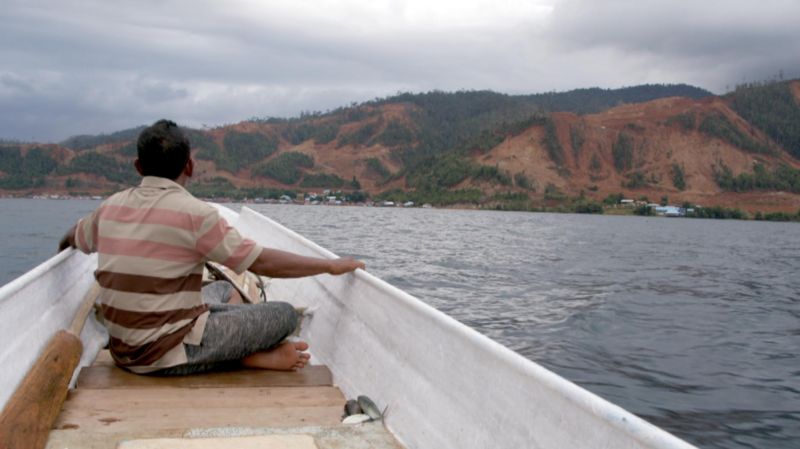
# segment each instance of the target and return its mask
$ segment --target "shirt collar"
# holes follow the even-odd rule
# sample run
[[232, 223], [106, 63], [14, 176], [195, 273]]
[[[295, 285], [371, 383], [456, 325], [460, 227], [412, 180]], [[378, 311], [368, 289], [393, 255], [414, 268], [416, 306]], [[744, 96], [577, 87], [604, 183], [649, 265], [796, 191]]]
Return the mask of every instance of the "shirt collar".
[[168, 190], [181, 190], [185, 191], [184, 187], [174, 181], [167, 178], [160, 177], [154, 176], [144, 176], [140, 184], [140, 187], [151, 188], [156, 188]]

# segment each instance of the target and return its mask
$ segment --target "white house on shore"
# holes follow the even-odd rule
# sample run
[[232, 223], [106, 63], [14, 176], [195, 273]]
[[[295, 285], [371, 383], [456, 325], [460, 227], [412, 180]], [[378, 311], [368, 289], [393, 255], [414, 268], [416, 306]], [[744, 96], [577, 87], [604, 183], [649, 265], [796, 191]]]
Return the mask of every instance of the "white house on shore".
[[673, 206], [669, 205], [665, 206], [657, 205], [654, 209], [657, 215], [662, 215], [668, 217], [682, 217], [686, 215], [686, 210], [677, 206]]

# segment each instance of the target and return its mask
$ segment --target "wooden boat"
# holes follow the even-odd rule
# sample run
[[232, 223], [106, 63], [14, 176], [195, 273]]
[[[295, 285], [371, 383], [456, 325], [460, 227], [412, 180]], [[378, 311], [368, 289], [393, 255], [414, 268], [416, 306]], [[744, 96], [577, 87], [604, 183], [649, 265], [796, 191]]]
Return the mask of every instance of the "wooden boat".
[[[212, 447], [224, 447], [215, 437], [238, 438], [230, 447], [247, 447], [251, 443], [266, 447], [323, 448], [327, 447], [484, 448], [692, 448], [687, 443], [532, 362], [364, 271], [349, 275], [268, 281], [268, 297], [283, 300], [305, 309], [300, 336], [312, 345], [312, 360], [317, 364], [295, 373], [248, 371], [165, 379], [135, 376], [112, 366], [102, 348], [105, 342], [104, 329], [90, 317], [79, 334], [85, 351], [72, 378], [70, 393], [50, 431], [47, 448], [114, 447], [122, 440], [119, 447], [200, 447], [187, 444], [209, 443]], [[96, 258], [73, 251], [61, 253], [0, 289], [0, 340], [0, 403], [6, 409], [15, 389], [22, 383], [57, 330], [67, 328], [92, 284]], [[221, 213], [244, 234], [267, 246], [321, 258], [335, 255], [247, 207], [237, 213], [221, 206]], [[339, 423], [345, 399], [368, 394], [385, 413], [384, 421], [351, 426]], [[273, 440], [247, 440], [243, 435]], [[162, 437], [179, 438], [172, 440], [148, 440]]]

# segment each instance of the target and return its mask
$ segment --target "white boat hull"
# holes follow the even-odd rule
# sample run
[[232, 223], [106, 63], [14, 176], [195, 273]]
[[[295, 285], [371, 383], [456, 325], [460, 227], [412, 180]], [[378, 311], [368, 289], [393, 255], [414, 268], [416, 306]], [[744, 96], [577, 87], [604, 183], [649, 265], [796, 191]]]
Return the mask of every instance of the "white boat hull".
[[[338, 276], [323, 275], [310, 278], [270, 281], [267, 294], [271, 300], [282, 300], [307, 309], [300, 336], [311, 344], [313, 361], [327, 365], [333, 373], [334, 382], [349, 399], [366, 393], [382, 408], [387, 408], [385, 424], [408, 449], [437, 448], [555, 448], [677, 448], [686, 449], [694, 447], [532, 362], [366, 272], [359, 271], [352, 275]], [[59, 329], [67, 327], [80, 301], [93, 280], [94, 258], [74, 252], [60, 254], [31, 272], [0, 289], [0, 314], [4, 322], [0, 335], [8, 344], [0, 355], [0, 404], [4, 404], [48, 340]], [[220, 207], [229, 222], [262, 245], [317, 257], [335, 257], [332, 253], [246, 207], [240, 214]], [[83, 364], [90, 363], [104, 336], [93, 319], [81, 335], [86, 347]]]
[[[93, 273], [97, 263], [96, 255], [88, 256], [77, 251], [67, 251], [57, 255], [13, 281], [0, 288], [0, 316], [2, 320], [0, 327], [0, 340], [3, 344], [0, 348], [0, 408], [4, 406], [50, 340], [58, 330], [68, 328], [80, 305], [81, 301], [94, 281]], [[92, 363], [99, 349], [106, 345], [107, 332], [91, 315], [80, 335], [84, 350], [77, 370]]]
[[[388, 407], [386, 425], [408, 449], [423, 448], [483, 449], [488, 448], [692, 448], [687, 443], [553, 373], [366, 272], [360, 271], [354, 275], [337, 277], [327, 275], [293, 280], [272, 280], [268, 297], [308, 307], [314, 315], [304, 323], [301, 336], [311, 343], [315, 360], [330, 366], [335, 382], [349, 399], [364, 394], [371, 396], [381, 409]], [[265, 245], [315, 257], [335, 257], [332, 253], [250, 209], [243, 208], [236, 225], [243, 233]]]

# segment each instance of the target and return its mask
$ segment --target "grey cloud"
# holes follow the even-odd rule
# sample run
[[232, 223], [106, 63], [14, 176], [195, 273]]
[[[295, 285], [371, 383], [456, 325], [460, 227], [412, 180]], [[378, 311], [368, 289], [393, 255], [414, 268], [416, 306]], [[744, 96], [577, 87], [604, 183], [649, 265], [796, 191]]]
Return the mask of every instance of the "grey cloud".
[[800, 75], [800, 28], [796, 26], [800, 18], [800, 3], [786, 0], [763, 0], [757, 3], [714, 0], [701, 2], [682, 0], [657, 2], [651, 1], [615, 0], [600, 2], [585, 0], [565, 0], [555, 6], [547, 36], [561, 51], [577, 51], [583, 49], [607, 49], [619, 51], [619, 58], [645, 58], [651, 66], [676, 69], [676, 73], [687, 77], [686, 82], [706, 78], [702, 72], [714, 72], [715, 82], [709, 87], [720, 90], [723, 84], [734, 83], [743, 79], [755, 80], [774, 75], [780, 70]]
[[15, 74], [9, 73], [0, 74], [0, 83], [5, 89], [11, 93], [32, 93], [36, 88], [27, 80]]
[[[480, 48], [481, 35], [447, 36], [422, 30], [393, 33], [374, 30], [364, 33], [347, 24], [325, 23], [313, 28], [310, 24], [286, 23], [279, 17], [268, 16], [247, 22], [230, 22], [214, 16], [218, 11], [204, 11], [203, 7], [189, 15], [187, 23], [160, 23], [155, 12], [139, 13], [134, 20], [125, 18], [127, 13], [104, 16], [100, 19], [71, 14], [62, 6], [51, 11], [28, 14], [8, 25], [6, 33], [14, 35], [23, 44], [14, 46], [15, 57], [48, 54], [46, 61], [40, 58], [30, 61], [30, 65], [38, 67], [58, 67], [71, 70], [121, 70], [136, 71], [152, 76], [177, 77], [187, 80], [218, 81], [232, 83], [324, 84], [336, 82], [402, 80], [415, 76], [428, 78], [464, 70], [465, 64], [474, 61], [491, 68], [492, 50], [484, 47], [498, 45], [497, 41], [487, 42]], [[61, 14], [67, 14], [71, 20], [65, 20]], [[173, 14], [187, 15], [184, 10]]]
[[2, 98], [2, 107], [0, 107], [0, 137], [28, 141], [41, 141], [50, 142], [60, 140], [68, 136], [85, 132], [92, 133], [98, 133], [127, 128], [139, 124], [135, 119], [127, 118], [113, 117], [98, 110], [90, 105], [84, 105], [77, 97], [69, 96], [38, 95], [34, 94]]
[[694, 55], [750, 52], [756, 50], [771, 50], [783, 48], [799, 35], [796, 24], [800, 16], [800, 3], [781, 0], [764, 0], [755, 5], [750, 2], [734, 2], [723, 0], [710, 0], [702, 2], [687, 0], [657, 2], [649, 1], [613, 0], [600, 2], [585, 0], [566, 0], [557, 5], [553, 12], [552, 29], [553, 35], [560, 41], [582, 46], [596, 46], [609, 45], [631, 51], [650, 51], [664, 55]]
[[170, 83], [162, 81], [146, 80], [137, 79], [132, 82], [132, 92], [134, 96], [148, 102], [166, 102], [184, 99], [189, 97], [189, 92], [186, 88], [180, 87], [175, 87]]
[[[493, 42], [482, 42], [481, 36], [439, 36], [425, 31], [388, 36], [374, 30], [369, 36], [331, 23], [315, 28], [268, 18], [249, 25], [217, 19], [201, 12], [192, 15], [189, 23], [160, 23], [155, 14], [141, 14], [130, 20], [126, 12], [98, 17], [67, 11], [64, 6], [50, 10], [23, 11], [0, 32], [17, 40], [13, 45], [0, 45], [3, 60], [17, 60], [31, 78], [42, 72], [57, 72], [63, 78], [38, 92], [20, 93], [14, 104], [33, 114], [33, 105], [45, 103], [55, 91], [70, 98], [51, 100], [63, 106], [75, 104], [72, 129], [65, 125], [71, 117], [56, 114], [54, 110], [39, 116], [52, 125], [37, 134], [53, 140], [72, 134], [111, 130], [112, 123], [140, 124], [148, 118], [168, 115], [192, 124], [230, 122], [253, 116], [294, 115], [303, 110], [323, 110], [404, 90], [504, 87], [500, 84], [490, 85], [490, 75], [477, 86], [473, 80], [480, 67], [502, 67], [508, 64], [494, 61], [487, 51]], [[0, 136], [28, 138], [32, 125], [14, 120], [11, 113]], [[93, 113], [94, 119], [82, 118]]]
[[[0, 24], [0, 137], [63, 139], [70, 134], [104, 132], [169, 117], [188, 125], [231, 123], [253, 116], [288, 116], [304, 110], [324, 110], [401, 91], [491, 89], [515, 94], [593, 86], [614, 87], [648, 82], [686, 82], [721, 91], [723, 85], [772, 75], [781, 69], [795, 77], [800, 39], [793, 25], [800, 9], [792, 2], [762, 1], [757, 8], [745, 3], [713, 1], [697, 4], [685, 0], [644, 2], [569, 0], [558, 1], [549, 16], [518, 17], [500, 22], [440, 27], [403, 20], [370, 23], [369, 8], [345, 2], [342, 10], [332, 14], [281, 9], [280, 2], [270, 9], [251, 11], [234, 2], [190, 1], [149, 2], [84, 0], [80, 2], [7, 0]], [[404, 6], [399, 2], [395, 6], [400, 16]]]

